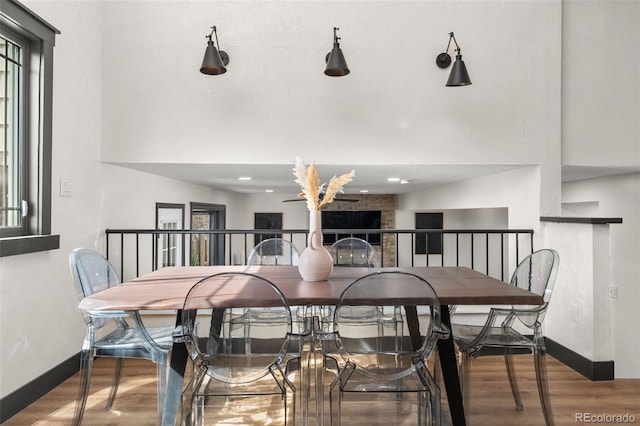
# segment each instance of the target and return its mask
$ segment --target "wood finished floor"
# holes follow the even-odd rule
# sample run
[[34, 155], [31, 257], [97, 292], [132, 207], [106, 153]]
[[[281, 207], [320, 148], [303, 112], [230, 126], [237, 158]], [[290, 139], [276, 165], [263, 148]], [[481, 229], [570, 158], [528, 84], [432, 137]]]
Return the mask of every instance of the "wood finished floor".
[[[469, 417], [469, 425], [544, 425], [538, 397], [531, 356], [519, 356], [516, 366], [524, 406], [524, 410], [518, 411], [514, 406], [501, 357], [483, 357], [473, 362], [472, 369], [472, 405]], [[635, 416], [635, 423], [640, 425], [640, 380], [620, 380], [601, 382], [592, 382], [549, 356], [548, 361], [548, 372], [550, 380], [550, 391], [556, 425], [575, 425], [580, 423], [575, 417], [581, 413]], [[113, 364], [111, 359], [96, 360], [91, 389], [83, 424], [99, 426], [116, 425], [157, 425], [155, 398], [156, 394], [155, 365], [150, 362], [137, 360], [127, 360], [119, 393], [112, 410], [106, 413], [103, 408], [109, 389]], [[75, 375], [3, 424], [8, 426], [29, 425], [68, 425], [72, 419], [79, 377]], [[282, 411], [278, 402], [264, 405], [259, 409], [230, 407], [217, 413], [219, 417], [206, 423], [219, 426], [245, 424], [259, 425], [282, 424]], [[401, 420], [387, 417], [385, 406], [379, 404], [366, 404], [354, 412], [347, 425], [383, 425], [414, 424], [413, 416], [406, 416]], [[446, 399], [443, 391], [443, 410], [447, 410]], [[619, 424], [611, 421], [597, 424]]]

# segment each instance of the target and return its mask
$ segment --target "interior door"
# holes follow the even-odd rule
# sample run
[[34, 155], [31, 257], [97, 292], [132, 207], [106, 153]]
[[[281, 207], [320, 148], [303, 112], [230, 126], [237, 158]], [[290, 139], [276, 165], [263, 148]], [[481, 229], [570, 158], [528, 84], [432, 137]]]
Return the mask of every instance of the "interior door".
[[[174, 266], [179, 266], [184, 265], [184, 238], [182, 234], [178, 233], [160, 233], [156, 234], [156, 257], [155, 255], [156, 268]], [[156, 229], [161, 230], [182, 230], [184, 227], [184, 205], [178, 204], [157, 203], [156, 208]]]
[[[215, 234], [204, 232], [191, 235], [191, 248], [190, 265], [194, 266], [215, 265], [224, 265], [225, 243], [225, 239], [223, 234]], [[204, 231], [225, 229], [225, 216], [226, 206], [222, 205], [197, 203], [191, 203], [191, 229]]]

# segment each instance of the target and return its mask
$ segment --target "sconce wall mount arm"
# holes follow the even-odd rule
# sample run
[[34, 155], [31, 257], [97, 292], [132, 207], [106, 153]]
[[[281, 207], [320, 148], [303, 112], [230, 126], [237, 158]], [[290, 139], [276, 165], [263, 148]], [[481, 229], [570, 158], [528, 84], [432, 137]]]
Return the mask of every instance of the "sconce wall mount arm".
[[[217, 31], [216, 26], [213, 26], [210, 34], [205, 37], [208, 39], [207, 46], [200, 71], [201, 73], [209, 75], [218, 75], [226, 72], [226, 66], [229, 62], [229, 55], [225, 52], [219, 49], [219, 42], [217, 36]], [[213, 41], [213, 36], [215, 36], [215, 45]]]
[[439, 68], [446, 69], [451, 63], [451, 57], [448, 53], [452, 39], [455, 45], [456, 60], [453, 66], [448, 80], [446, 86], [453, 87], [470, 85], [472, 84], [464, 62], [462, 59], [461, 50], [456, 40], [453, 32], [451, 32], [446, 50], [445, 52], [439, 54], [436, 58], [436, 64]]
[[337, 36], [337, 31], [340, 29], [334, 26], [333, 30], [334, 36], [333, 49], [326, 55], [325, 60], [327, 65], [325, 69], [324, 74], [328, 76], [335, 77], [344, 76], [350, 73], [346, 60], [339, 44], [340, 37]]

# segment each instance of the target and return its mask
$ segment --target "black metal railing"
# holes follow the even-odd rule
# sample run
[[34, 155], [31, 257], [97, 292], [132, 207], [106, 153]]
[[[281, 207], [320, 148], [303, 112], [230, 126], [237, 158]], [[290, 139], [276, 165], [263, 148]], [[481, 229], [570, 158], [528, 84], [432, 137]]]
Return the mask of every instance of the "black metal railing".
[[[327, 235], [343, 236], [347, 235], [374, 240], [384, 267], [415, 266], [466, 266], [504, 281], [522, 258], [533, 252], [533, 229], [511, 229], [375, 230], [339, 230], [327, 229], [322, 232]], [[176, 266], [212, 264], [245, 264], [251, 249], [259, 239], [276, 236], [289, 240], [300, 250], [306, 247], [308, 230], [201, 230], [149, 229], [106, 229], [106, 256], [119, 270], [122, 279], [130, 279], [165, 266]]]

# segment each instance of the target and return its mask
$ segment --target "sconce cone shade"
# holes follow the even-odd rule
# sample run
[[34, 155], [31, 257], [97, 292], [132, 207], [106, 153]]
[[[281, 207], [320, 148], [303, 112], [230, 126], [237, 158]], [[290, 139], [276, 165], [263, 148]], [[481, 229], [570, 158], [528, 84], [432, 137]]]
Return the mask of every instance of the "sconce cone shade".
[[219, 52], [211, 40], [208, 43], [200, 70], [203, 74], [214, 75], [224, 74], [227, 70], [225, 66], [229, 61], [228, 55], [222, 51]]
[[327, 58], [327, 65], [324, 74], [328, 76], [344, 76], [350, 73], [350, 71], [348, 67], [344, 56], [341, 49], [335, 43], [332, 50], [329, 54]]
[[464, 86], [472, 84], [464, 62], [461, 55], [458, 54], [454, 63], [448, 80], [445, 86]]

